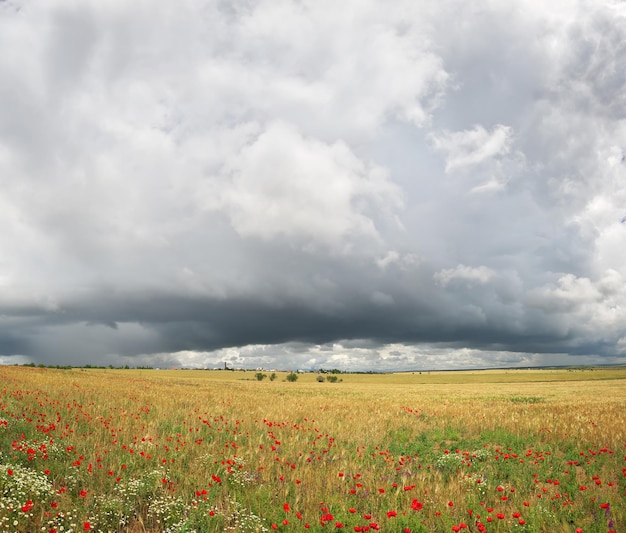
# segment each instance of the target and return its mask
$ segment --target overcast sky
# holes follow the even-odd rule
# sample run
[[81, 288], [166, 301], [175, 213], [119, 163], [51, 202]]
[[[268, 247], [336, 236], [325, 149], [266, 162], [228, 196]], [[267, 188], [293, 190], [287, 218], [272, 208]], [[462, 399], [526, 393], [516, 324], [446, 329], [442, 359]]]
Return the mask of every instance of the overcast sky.
[[551, 1], [363, 0], [154, 0], [0, 0], [0, 363], [217, 366], [390, 370], [626, 362], [626, 3], [618, 0]]

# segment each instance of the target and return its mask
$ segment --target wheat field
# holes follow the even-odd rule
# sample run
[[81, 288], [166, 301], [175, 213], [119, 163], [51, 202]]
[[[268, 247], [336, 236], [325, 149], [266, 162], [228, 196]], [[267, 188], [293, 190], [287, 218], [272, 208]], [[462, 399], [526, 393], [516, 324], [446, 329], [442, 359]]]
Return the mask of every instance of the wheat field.
[[0, 531], [60, 533], [90, 531], [110, 532], [299, 531], [326, 531], [330, 530], [408, 532], [486, 531], [491, 532], [602, 532], [626, 530], [626, 368], [513, 370], [384, 374], [339, 374], [334, 384], [314, 373], [299, 374], [293, 383], [283, 371], [259, 381], [254, 371], [63, 369], [0, 366], [1, 389], [0, 404]]

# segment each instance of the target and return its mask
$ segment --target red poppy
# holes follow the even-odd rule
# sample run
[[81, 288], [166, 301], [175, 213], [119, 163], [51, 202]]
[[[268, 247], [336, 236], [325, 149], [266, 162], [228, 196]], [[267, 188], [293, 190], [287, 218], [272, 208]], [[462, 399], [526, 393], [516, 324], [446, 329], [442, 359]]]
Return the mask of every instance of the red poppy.
[[415, 511], [419, 511], [423, 509], [423, 505], [421, 502], [416, 499], [414, 499], [411, 504], [411, 508], [415, 510]]
[[25, 513], [29, 512], [33, 507], [34, 505], [32, 501], [32, 500], [29, 499], [22, 507], [21, 510]]

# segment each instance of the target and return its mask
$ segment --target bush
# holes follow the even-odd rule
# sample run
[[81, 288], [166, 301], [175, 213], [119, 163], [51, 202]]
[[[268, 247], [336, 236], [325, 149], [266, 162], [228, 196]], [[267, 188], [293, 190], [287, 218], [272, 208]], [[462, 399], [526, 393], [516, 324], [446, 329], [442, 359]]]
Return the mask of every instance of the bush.
[[325, 377], [321, 375], [318, 375], [320, 376], [316, 376], [318, 377], [316, 378], [318, 382], [323, 382], [325, 381]]
[[296, 373], [292, 372], [288, 374], [286, 378], [288, 382], [293, 382], [297, 381], [298, 377], [298, 376]]
[[256, 379], [259, 381], [261, 381], [267, 377], [267, 375], [263, 373], [259, 372], [258, 371], [255, 375]]

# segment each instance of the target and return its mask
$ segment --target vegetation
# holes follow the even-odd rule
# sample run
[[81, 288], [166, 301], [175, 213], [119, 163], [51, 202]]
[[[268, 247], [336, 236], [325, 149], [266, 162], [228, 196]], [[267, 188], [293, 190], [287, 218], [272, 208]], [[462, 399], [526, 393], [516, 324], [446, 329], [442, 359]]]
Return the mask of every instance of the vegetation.
[[288, 373], [276, 372], [274, 380], [242, 378], [239, 372], [94, 369], [62, 369], [0, 366], [0, 532], [187, 532], [328, 531], [447, 532], [451, 531], [593, 533], [626, 530], [626, 369], [507, 371], [383, 374], [342, 374], [342, 384], [321, 387], [315, 374], [294, 374], [299, 382], [287, 385]]

